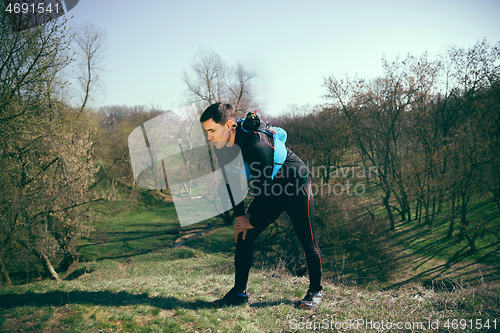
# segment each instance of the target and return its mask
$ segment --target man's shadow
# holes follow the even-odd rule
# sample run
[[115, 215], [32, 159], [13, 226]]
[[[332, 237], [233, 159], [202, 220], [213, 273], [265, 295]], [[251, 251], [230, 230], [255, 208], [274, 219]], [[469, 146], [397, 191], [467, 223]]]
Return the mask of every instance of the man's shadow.
[[[38, 293], [29, 292], [22, 294], [0, 294], [0, 308], [9, 308], [25, 306], [36, 306], [40, 307], [47, 306], [63, 306], [67, 304], [79, 304], [83, 305], [87, 304], [103, 306], [119, 306], [142, 305], [148, 305], [165, 310], [171, 310], [180, 308], [197, 310], [198, 309], [213, 308], [212, 302], [198, 301], [191, 302], [180, 300], [174, 297], [151, 297], [144, 293], [140, 294], [134, 294], [124, 291], [115, 292], [105, 291], [73, 291], [69, 292], [57, 291], [50, 291], [52, 292]], [[299, 303], [287, 299], [269, 302], [257, 302], [248, 304], [251, 307], [260, 308], [284, 304], [297, 306]]]
[[250, 307], [261, 308], [275, 306], [277, 306], [281, 304], [290, 305], [296, 307], [300, 307], [301, 302], [299, 301], [294, 301], [287, 299], [284, 299], [275, 301], [268, 302], [264, 301], [251, 303], [249, 305]]
[[144, 293], [140, 294], [134, 294], [124, 291], [115, 292], [105, 291], [73, 291], [69, 292], [57, 291], [38, 293], [31, 292], [22, 294], [0, 294], [0, 308], [8, 308], [24, 306], [62, 306], [68, 304], [88, 304], [104, 306], [148, 305], [166, 310], [178, 309], [179, 308], [192, 309], [207, 308], [211, 307], [211, 303], [202, 301], [187, 302], [173, 297], [151, 297]]

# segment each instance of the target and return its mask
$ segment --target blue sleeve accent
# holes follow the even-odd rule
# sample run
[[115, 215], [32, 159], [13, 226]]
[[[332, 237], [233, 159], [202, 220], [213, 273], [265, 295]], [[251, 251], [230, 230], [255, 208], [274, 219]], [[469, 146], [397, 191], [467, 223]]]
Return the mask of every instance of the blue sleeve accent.
[[286, 159], [287, 153], [286, 147], [284, 143], [281, 141], [276, 139], [274, 142], [274, 148], [275, 146], [274, 155], [274, 164], [272, 178], [276, 175], [283, 165]]

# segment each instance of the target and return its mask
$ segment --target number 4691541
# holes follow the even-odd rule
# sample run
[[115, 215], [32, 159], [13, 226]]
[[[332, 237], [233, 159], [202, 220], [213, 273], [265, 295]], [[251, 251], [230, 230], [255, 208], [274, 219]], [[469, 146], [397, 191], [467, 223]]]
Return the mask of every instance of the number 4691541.
[[497, 318], [491, 321], [487, 318], [484, 322], [483, 319], [478, 319], [474, 320], [472, 319], [468, 320], [464, 319], [455, 319], [451, 320], [449, 319], [444, 323], [444, 328], [449, 329], [455, 329], [453, 330], [459, 329], [464, 330], [468, 328], [480, 330], [481, 329], [485, 329], [489, 330], [491, 328], [496, 330], [497, 326]]
[[58, 2], [52, 6], [52, 3], [46, 4], [42, 2], [35, 5], [34, 3], [30, 4], [26, 3], [14, 3], [10, 2], [6, 8], [6, 12], [17, 14], [24, 13], [22, 14], [30, 13], [34, 14], [36, 13], [43, 14], [46, 12], [52, 13], [53, 11], [57, 13], [62, 9]]

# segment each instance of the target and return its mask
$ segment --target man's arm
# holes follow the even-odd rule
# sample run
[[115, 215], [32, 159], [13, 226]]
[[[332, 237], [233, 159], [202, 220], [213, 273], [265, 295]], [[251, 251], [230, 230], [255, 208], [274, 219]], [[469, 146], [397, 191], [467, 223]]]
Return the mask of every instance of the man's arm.
[[246, 144], [244, 157], [249, 165], [252, 178], [252, 183], [254, 198], [248, 209], [247, 214], [252, 215], [252, 225], [255, 226], [263, 221], [273, 203], [272, 187], [273, 183], [272, 178], [272, 172], [274, 164], [274, 154], [273, 141], [266, 135], [262, 133], [254, 133], [251, 138]]
[[[229, 164], [234, 158], [233, 156], [227, 156], [223, 151], [218, 149], [214, 149], [217, 164], [223, 174], [224, 178], [224, 182], [226, 183], [226, 187], [228, 194], [232, 197], [232, 193], [231, 188], [229, 184], [238, 184], [241, 180], [241, 176], [237, 174], [233, 174], [232, 172], [225, 172], [225, 166]], [[234, 206], [234, 201], [231, 197], [231, 203], [233, 204], [233, 208], [235, 217], [246, 215], [245, 214], [244, 200]]]

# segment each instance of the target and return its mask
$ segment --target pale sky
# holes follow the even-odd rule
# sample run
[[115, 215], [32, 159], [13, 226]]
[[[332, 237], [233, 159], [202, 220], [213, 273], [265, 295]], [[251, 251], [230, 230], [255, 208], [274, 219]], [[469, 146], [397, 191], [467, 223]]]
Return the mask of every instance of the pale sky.
[[419, 55], [426, 51], [432, 56], [445, 51], [448, 46], [470, 48], [479, 40], [485, 38], [491, 45], [500, 41], [500, 0], [453, 1], [435, 0], [406, 1], [402, 0], [372, 1], [291, 1], [177, 1], [153, 0], [141, 1], [119, 0], [82, 0], [69, 13], [69, 26], [76, 27], [89, 22], [106, 32], [105, 71], [102, 75], [103, 94], [95, 94], [94, 107], [116, 104], [123, 105], [156, 105], [166, 110], [178, 108], [187, 104], [185, 98], [186, 87], [182, 80], [182, 72], [190, 70], [191, 60], [199, 47], [212, 48], [229, 66], [240, 62], [248, 69], [256, 72], [257, 77], [254, 81], [256, 96], [269, 114], [279, 114], [292, 104], [324, 104], [323, 78], [333, 75], [337, 77], [354, 76], [371, 78], [381, 73], [381, 60], [384, 53], [389, 60], [398, 55], [403, 57], [408, 53]]

